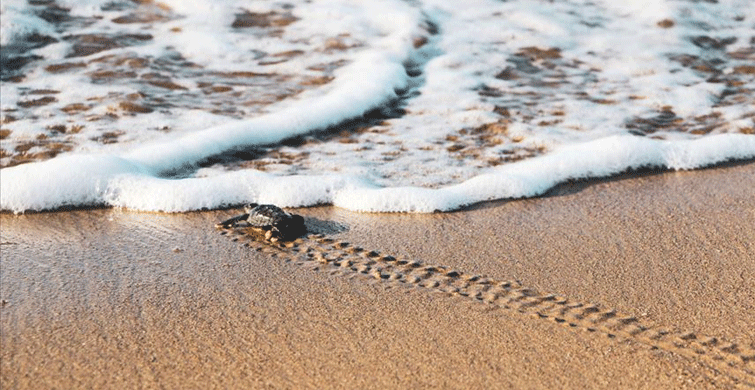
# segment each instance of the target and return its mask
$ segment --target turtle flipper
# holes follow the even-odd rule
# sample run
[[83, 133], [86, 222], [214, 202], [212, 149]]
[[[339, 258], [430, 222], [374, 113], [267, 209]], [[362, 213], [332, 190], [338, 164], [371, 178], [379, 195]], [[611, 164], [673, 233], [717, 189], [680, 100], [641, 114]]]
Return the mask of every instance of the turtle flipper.
[[239, 215], [226, 220], [216, 224], [217, 229], [218, 228], [224, 228], [235, 227], [237, 223], [246, 220], [249, 216], [248, 212], [243, 214]]

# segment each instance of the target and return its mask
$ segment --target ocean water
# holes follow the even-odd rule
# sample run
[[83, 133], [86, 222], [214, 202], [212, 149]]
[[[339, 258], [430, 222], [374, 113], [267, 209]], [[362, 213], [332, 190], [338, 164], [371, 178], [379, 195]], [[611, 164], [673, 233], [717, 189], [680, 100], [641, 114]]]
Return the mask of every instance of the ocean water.
[[0, 208], [14, 212], [106, 205], [138, 210], [177, 212], [234, 206], [252, 201], [291, 207], [328, 204], [353, 210], [379, 212], [444, 212], [485, 200], [537, 196], [563, 181], [608, 176], [639, 168], [696, 169], [735, 159], [755, 159], [755, 4], [750, 0], [585, 1], [475, 0], [462, 4], [437, 0], [323, 1], [184, 0], [6, 0], [1, 4], [1, 43]]

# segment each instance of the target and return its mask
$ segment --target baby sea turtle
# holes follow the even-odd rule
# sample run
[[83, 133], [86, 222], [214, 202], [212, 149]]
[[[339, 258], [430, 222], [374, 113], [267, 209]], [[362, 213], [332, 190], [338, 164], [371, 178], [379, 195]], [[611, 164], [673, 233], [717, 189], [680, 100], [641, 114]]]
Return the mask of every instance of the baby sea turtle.
[[253, 203], [245, 206], [245, 213], [222, 222], [216, 225], [217, 227], [224, 228], [243, 227], [256, 229], [264, 233], [265, 239], [274, 242], [281, 240], [287, 241], [292, 240], [306, 233], [306, 229], [303, 217], [289, 213], [274, 205], [268, 204], [261, 205]]

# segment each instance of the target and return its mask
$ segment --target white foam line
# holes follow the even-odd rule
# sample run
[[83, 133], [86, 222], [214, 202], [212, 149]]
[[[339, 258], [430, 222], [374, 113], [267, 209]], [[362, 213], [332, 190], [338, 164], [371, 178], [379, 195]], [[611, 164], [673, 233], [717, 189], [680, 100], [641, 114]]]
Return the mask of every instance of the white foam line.
[[722, 134], [695, 140], [672, 141], [658, 140], [628, 135], [612, 136], [581, 144], [570, 145], [550, 154], [502, 166], [458, 184], [436, 189], [411, 187], [391, 188], [363, 188], [345, 189], [337, 193], [333, 200], [333, 205], [356, 211], [366, 211], [421, 212], [450, 211], [467, 205], [489, 200], [531, 197], [541, 195], [558, 184], [573, 179], [599, 178], [618, 174], [627, 170], [648, 167], [656, 167], [678, 170], [686, 170], [704, 167], [730, 160], [755, 158], [755, 137], [742, 134]]
[[[383, 212], [421, 212], [448, 211], [486, 200], [539, 196], [554, 186], [567, 180], [611, 176], [630, 169], [646, 167], [661, 167], [669, 169], [694, 169], [733, 159], [755, 159], [755, 137], [741, 134], [722, 134], [696, 140], [664, 141], [632, 136], [614, 136], [566, 147], [551, 154], [503, 166], [461, 183], [436, 189], [416, 187], [379, 188], [360, 178], [337, 175], [315, 176], [278, 176], [256, 171], [237, 171], [204, 178], [168, 179], [155, 177], [124, 159], [104, 156], [70, 156], [59, 161], [25, 165], [3, 171], [2, 208], [13, 211], [36, 210], [67, 205], [107, 205], [147, 211], [178, 212], [225, 207], [249, 202], [274, 203], [284, 207], [294, 207], [327, 204], [356, 211]], [[60, 171], [56, 168], [61, 163], [76, 166], [81, 169]], [[35, 180], [21, 180], [33, 174]]]

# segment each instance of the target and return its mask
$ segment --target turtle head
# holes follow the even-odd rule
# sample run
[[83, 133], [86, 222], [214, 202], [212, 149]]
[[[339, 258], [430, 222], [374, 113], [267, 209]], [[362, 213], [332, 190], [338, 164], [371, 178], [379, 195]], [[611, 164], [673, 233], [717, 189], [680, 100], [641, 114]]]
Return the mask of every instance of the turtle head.
[[283, 218], [279, 220], [274, 224], [274, 228], [285, 238], [295, 238], [300, 236], [304, 234], [306, 230], [303, 217], [299, 215], [291, 215], [287, 218]]

